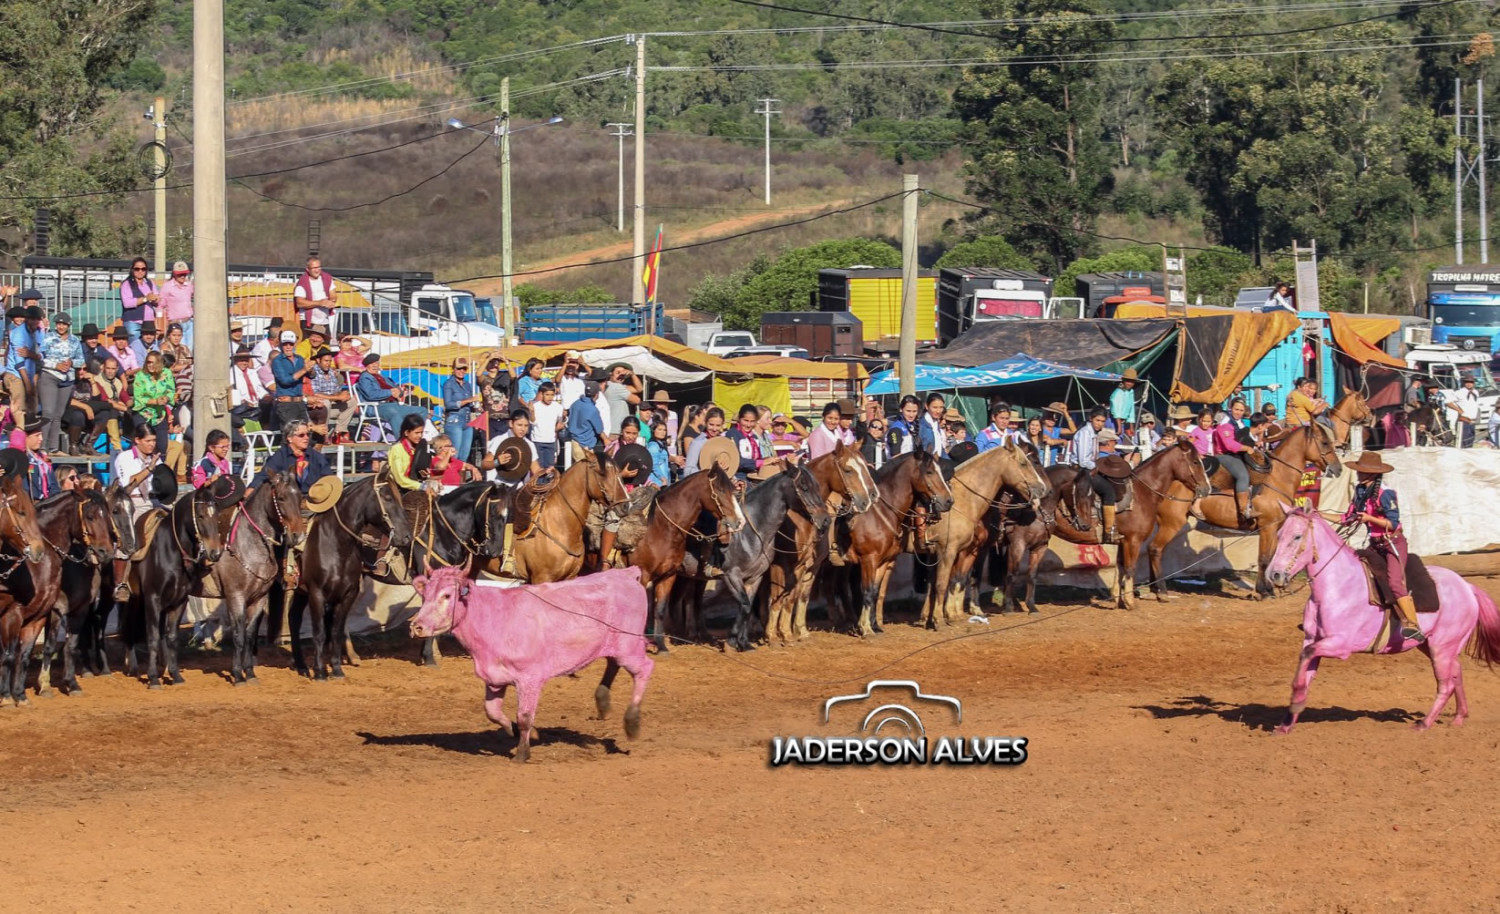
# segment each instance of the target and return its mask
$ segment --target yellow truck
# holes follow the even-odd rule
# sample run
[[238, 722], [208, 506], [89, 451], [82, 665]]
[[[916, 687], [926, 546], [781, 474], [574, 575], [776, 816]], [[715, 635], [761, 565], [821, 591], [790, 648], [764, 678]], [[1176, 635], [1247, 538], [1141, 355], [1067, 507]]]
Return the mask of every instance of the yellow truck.
[[[902, 283], [900, 270], [863, 267], [820, 270], [817, 303], [818, 311], [849, 312], [861, 321], [865, 349], [877, 352], [894, 352], [900, 348]], [[917, 286], [916, 341], [919, 346], [936, 346], [938, 339], [936, 313], [936, 273], [920, 271]]]

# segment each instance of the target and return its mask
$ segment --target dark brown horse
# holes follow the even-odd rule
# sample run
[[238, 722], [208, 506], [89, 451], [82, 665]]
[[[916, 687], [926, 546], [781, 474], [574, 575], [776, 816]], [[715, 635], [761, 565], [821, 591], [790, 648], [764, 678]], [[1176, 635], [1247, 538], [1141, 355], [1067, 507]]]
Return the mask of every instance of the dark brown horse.
[[[110, 561], [101, 565], [95, 570], [94, 581], [90, 583], [94, 594], [93, 605], [85, 614], [76, 637], [82, 676], [110, 674], [110, 668], [106, 648], [105, 634], [110, 614], [115, 609], [116, 562]], [[129, 556], [137, 550], [136, 532], [132, 519], [132, 507], [129, 493], [117, 484], [110, 484], [102, 493], [108, 509], [111, 539], [119, 556]]]
[[285, 573], [285, 550], [299, 547], [306, 534], [308, 522], [301, 509], [301, 494], [293, 475], [275, 472], [230, 512], [220, 512], [219, 524], [225, 552], [194, 590], [196, 596], [222, 599], [231, 637], [232, 651], [230, 681], [237, 686], [256, 681], [255, 665], [259, 626], [267, 613], [267, 597], [277, 579]]
[[[556, 485], [532, 509], [531, 523], [527, 531], [519, 531], [511, 547], [514, 554], [513, 569], [517, 577], [530, 583], [550, 583], [575, 578], [582, 570], [586, 549], [585, 531], [591, 503], [608, 508], [623, 503], [628, 497], [619, 469], [614, 462], [589, 449], [561, 476]], [[483, 569], [497, 576], [500, 572], [503, 559], [494, 559]]]
[[953, 507], [954, 497], [937, 459], [928, 451], [914, 451], [889, 460], [873, 475], [878, 495], [870, 510], [839, 519], [848, 534], [836, 537], [843, 551], [844, 566], [825, 569], [832, 583], [830, 603], [846, 597], [851, 603], [858, 633], [863, 636], [882, 631], [884, 622], [883, 610], [890, 578], [897, 560], [914, 528], [917, 505], [924, 507], [929, 518], [938, 518]]
[[115, 544], [107, 501], [96, 487], [90, 486], [60, 493], [36, 503], [38, 526], [48, 546], [56, 552], [61, 563], [61, 606], [54, 610], [52, 624], [48, 626], [38, 685], [39, 695], [49, 691], [51, 664], [61, 651], [63, 663], [62, 689], [71, 694], [82, 690], [76, 678], [74, 656], [81, 631], [97, 602], [99, 569], [112, 566]]
[[995, 513], [1000, 522], [996, 537], [1007, 562], [1000, 612], [1020, 611], [1019, 591], [1025, 583], [1025, 606], [1029, 612], [1036, 613], [1035, 592], [1038, 569], [1053, 535], [1078, 545], [1096, 545], [1101, 542], [1099, 526], [1095, 517], [1097, 495], [1090, 485], [1086, 471], [1079, 467], [1070, 465], [1055, 465], [1044, 470], [1052, 489], [1036, 507], [1028, 503], [1001, 506]]
[[[739, 613], [729, 638], [741, 652], [750, 649], [750, 632], [755, 602], [762, 589], [761, 585], [775, 560], [780, 528], [790, 513], [796, 512], [815, 526], [825, 526], [830, 518], [820, 489], [811, 472], [801, 464], [790, 464], [785, 471], [750, 488], [742, 501], [747, 524], [734, 536], [726, 550], [720, 581], [739, 604]], [[690, 619], [689, 638], [701, 630], [701, 601], [695, 601]]]
[[23, 476], [6, 473], [0, 480], [0, 544], [5, 548], [0, 557], [0, 581], [9, 600], [0, 602], [0, 701], [8, 694], [18, 705], [27, 703], [25, 685], [31, 653], [49, 620], [60, 595], [62, 564], [55, 551], [46, 547], [37, 523], [35, 507], [26, 489]]
[[[1204, 497], [1212, 490], [1201, 459], [1191, 440], [1183, 440], [1176, 445], [1160, 450], [1133, 470], [1128, 482], [1133, 500], [1131, 508], [1118, 515], [1116, 526], [1120, 541], [1117, 556], [1117, 607], [1123, 609], [1133, 609], [1135, 605], [1135, 570], [1142, 545], [1157, 527], [1161, 515], [1171, 506], [1180, 506], [1185, 515], [1195, 497]], [[1152, 563], [1152, 588], [1164, 588], [1159, 572], [1159, 556]], [[1174, 482], [1180, 484], [1179, 495], [1172, 492]]]
[[[292, 596], [288, 614], [292, 640], [293, 663], [298, 672], [318, 680], [343, 677], [341, 651], [346, 639], [347, 618], [362, 588], [366, 565], [374, 564], [384, 543], [398, 551], [407, 551], [413, 540], [412, 528], [402, 502], [402, 491], [383, 468], [379, 474], [362, 478], [345, 487], [335, 506], [316, 516], [309, 528], [298, 585]], [[302, 618], [305, 611], [311, 614], [313, 650], [311, 667], [302, 652]]]
[[[1281, 507], [1295, 507], [1295, 493], [1308, 466], [1337, 476], [1343, 469], [1334, 447], [1333, 433], [1319, 425], [1289, 427], [1273, 439], [1268, 454], [1272, 468], [1250, 502], [1256, 510], [1256, 520], [1246, 523], [1239, 518], [1233, 494], [1232, 480], [1226, 470], [1218, 469], [1210, 480], [1214, 490], [1197, 503], [1204, 522], [1218, 527], [1256, 532], [1259, 539], [1256, 597], [1269, 595], [1274, 591], [1264, 573], [1277, 547], [1277, 539], [1285, 514]], [[1158, 530], [1148, 550], [1154, 591], [1161, 599], [1167, 591], [1161, 573], [1161, 557], [1166, 547], [1186, 525], [1191, 506], [1186, 487], [1175, 486], [1168, 490], [1172, 497], [1161, 502]]]
[[666, 616], [673, 585], [682, 572], [689, 539], [702, 540], [706, 535], [696, 530], [700, 515], [707, 511], [717, 521], [727, 525], [731, 533], [739, 531], [745, 524], [745, 516], [733, 482], [720, 466], [692, 474], [663, 489], [651, 505], [645, 533], [629, 555], [629, 564], [640, 571], [642, 585], [652, 597], [655, 641], [658, 651], [666, 651]]

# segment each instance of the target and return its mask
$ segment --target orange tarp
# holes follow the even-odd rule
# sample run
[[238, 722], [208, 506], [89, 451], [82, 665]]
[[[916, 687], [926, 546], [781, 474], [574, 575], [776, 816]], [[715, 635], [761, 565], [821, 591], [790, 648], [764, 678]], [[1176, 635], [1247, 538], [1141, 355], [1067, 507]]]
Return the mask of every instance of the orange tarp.
[[[1218, 311], [1214, 320], [1185, 321], [1178, 344], [1178, 364], [1171, 393], [1172, 399], [1178, 402], [1210, 403], [1225, 400], [1261, 359], [1300, 326], [1299, 317], [1289, 312], [1234, 312]], [[1197, 365], [1209, 361], [1206, 357], [1217, 350], [1213, 376], [1204, 390], [1197, 390], [1184, 381], [1184, 364], [1191, 346]], [[1222, 320], [1226, 317], [1231, 318], [1226, 329]], [[1200, 377], [1205, 373], [1200, 370], [1191, 374]]]
[[1405, 370], [1407, 366], [1403, 360], [1393, 357], [1374, 345], [1400, 328], [1400, 321], [1394, 318], [1363, 316], [1353, 316], [1332, 312], [1329, 316], [1331, 330], [1335, 343], [1345, 354], [1361, 363], [1374, 363]]
[[[279, 281], [244, 281], [228, 283], [228, 296], [231, 315], [245, 317], [257, 316], [268, 317], [281, 317], [288, 326], [296, 323], [293, 296], [295, 283]], [[370, 303], [360, 291], [346, 282], [334, 279], [334, 303], [336, 308], [369, 308]]]

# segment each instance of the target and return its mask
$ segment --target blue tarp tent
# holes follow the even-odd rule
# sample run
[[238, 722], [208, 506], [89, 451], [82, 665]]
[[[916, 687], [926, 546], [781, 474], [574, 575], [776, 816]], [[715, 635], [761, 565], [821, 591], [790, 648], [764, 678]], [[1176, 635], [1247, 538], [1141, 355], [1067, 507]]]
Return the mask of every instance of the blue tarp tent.
[[[934, 364], [916, 365], [916, 391], [943, 391], [1004, 386], [1070, 377], [1086, 380], [1117, 382], [1119, 375], [1107, 372], [1080, 368], [1033, 358], [1023, 353], [974, 368], [963, 368]], [[872, 397], [900, 393], [899, 373], [893, 369], [872, 374], [864, 392]]]

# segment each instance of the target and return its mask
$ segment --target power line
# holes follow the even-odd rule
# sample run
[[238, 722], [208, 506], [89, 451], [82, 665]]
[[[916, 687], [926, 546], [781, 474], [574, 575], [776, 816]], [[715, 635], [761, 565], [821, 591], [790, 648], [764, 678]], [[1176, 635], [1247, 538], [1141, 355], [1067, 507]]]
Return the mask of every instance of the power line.
[[405, 190], [392, 193], [377, 200], [337, 207], [318, 207], [277, 199], [236, 179], [232, 182], [264, 199], [282, 206], [313, 212], [325, 212], [342, 213], [373, 206], [377, 206], [414, 192], [434, 180], [446, 174], [463, 161], [483, 147], [489, 141], [487, 137], [482, 139], [470, 149], [437, 172], [423, 179]]

